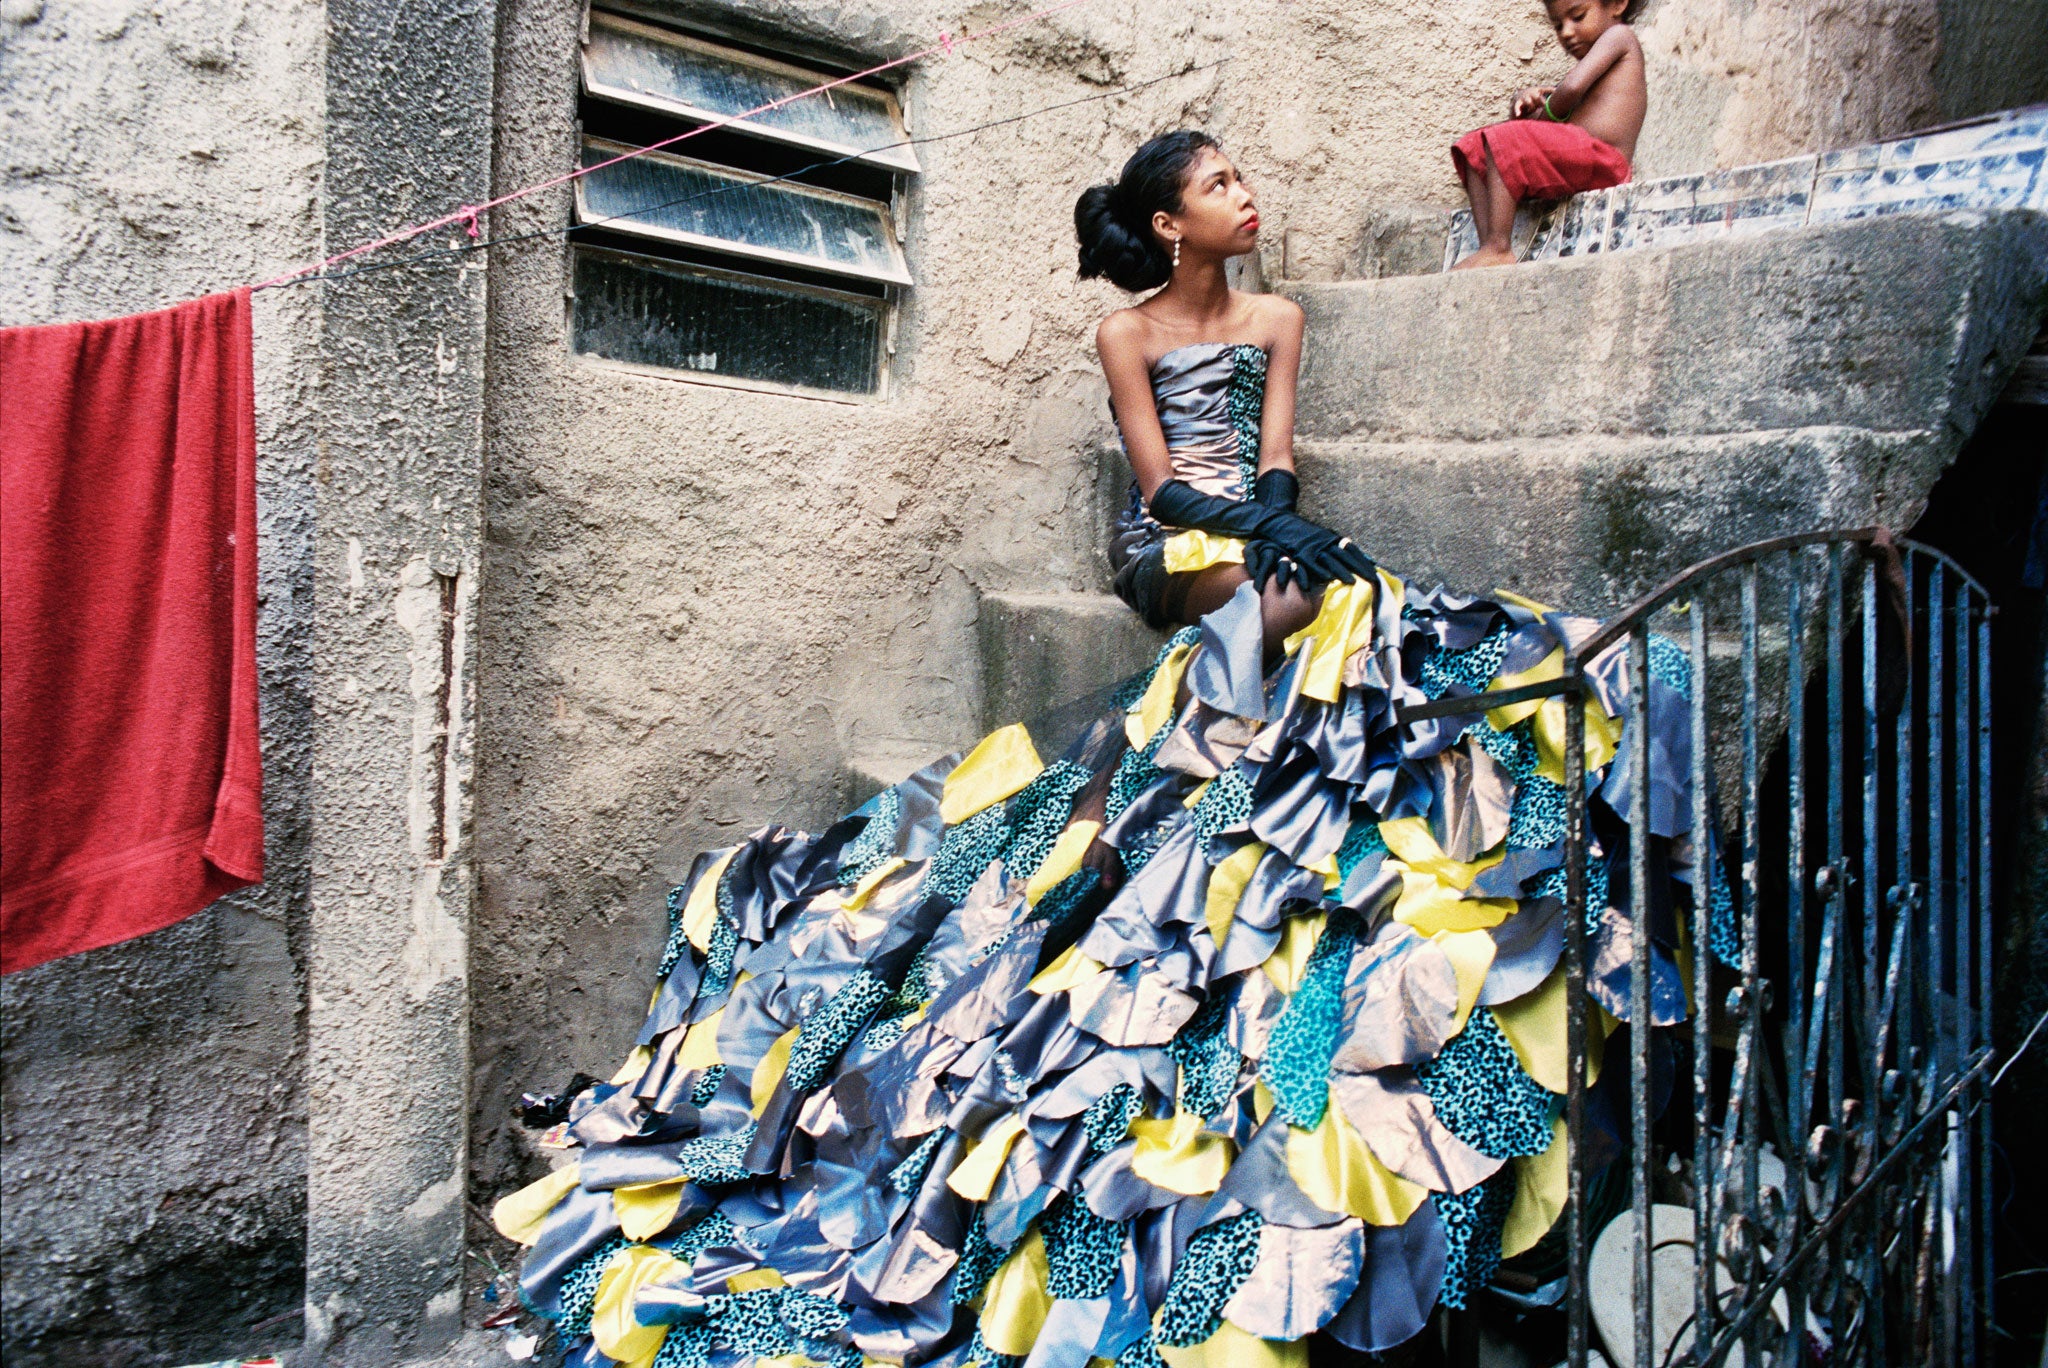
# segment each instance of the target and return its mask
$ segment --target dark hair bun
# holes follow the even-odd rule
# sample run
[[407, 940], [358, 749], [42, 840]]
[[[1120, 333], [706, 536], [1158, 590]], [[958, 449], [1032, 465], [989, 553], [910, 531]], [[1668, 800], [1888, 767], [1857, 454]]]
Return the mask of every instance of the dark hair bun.
[[1183, 201], [1183, 187], [1189, 170], [1204, 149], [1219, 146], [1213, 138], [1197, 130], [1176, 130], [1150, 139], [1132, 155], [1116, 182], [1088, 187], [1075, 205], [1075, 227], [1079, 245], [1079, 273], [1082, 278], [1104, 277], [1126, 291], [1136, 292], [1159, 287], [1169, 279], [1172, 260], [1150, 226], [1155, 213], [1179, 211]]

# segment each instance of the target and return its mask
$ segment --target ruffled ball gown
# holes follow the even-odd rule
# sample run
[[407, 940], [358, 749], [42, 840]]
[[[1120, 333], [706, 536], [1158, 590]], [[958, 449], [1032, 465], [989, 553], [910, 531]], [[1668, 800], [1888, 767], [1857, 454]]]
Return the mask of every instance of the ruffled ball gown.
[[[1544, 678], [1595, 624], [1519, 599], [1421, 591], [1381, 569], [1375, 581], [1334, 586], [1274, 671], [1263, 668], [1258, 596], [1250, 589], [1167, 643], [1148, 672], [1034, 729], [1012, 724], [880, 793], [822, 834], [766, 827], [733, 848], [704, 853], [670, 899], [671, 929], [651, 1008], [622, 1070], [572, 1100], [567, 1130], [575, 1159], [497, 1205], [499, 1229], [529, 1246], [520, 1292], [588, 1365], [980, 1363], [984, 1368], [1305, 1364], [1312, 1333], [1367, 1351], [1395, 1347], [1547, 1236], [1566, 1199], [1562, 699], [1402, 727], [1397, 706]], [[1253, 474], [1266, 355], [1250, 345], [1199, 344], [1163, 356], [1152, 379], [1177, 474], [1203, 491], [1245, 498]], [[1616, 761], [1625, 678], [1599, 668], [1585, 714], [1596, 850], [1587, 877], [1592, 1041], [1629, 1028], [1627, 764]], [[1651, 666], [1654, 1013], [1660, 1026], [1685, 1016], [1676, 923], [1692, 912], [1685, 657], [1657, 642]], [[1242, 558], [1241, 544], [1154, 524], [1134, 497], [1110, 548], [1119, 594], [1156, 622], [1173, 573]], [[1593, 1133], [1611, 1158], [1626, 1130], [1626, 1068], [1592, 1092]], [[1115, 851], [1109, 879], [1083, 857], [1095, 840]], [[1725, 944], [1724, 895], [1704, 899]]]

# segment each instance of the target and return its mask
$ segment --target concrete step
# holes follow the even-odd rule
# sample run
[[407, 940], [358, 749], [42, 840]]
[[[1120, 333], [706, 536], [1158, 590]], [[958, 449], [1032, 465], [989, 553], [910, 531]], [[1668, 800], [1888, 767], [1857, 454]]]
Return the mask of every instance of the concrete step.
[[1884, 510], [1914, 507], [1953, 453], [1948, 433], [1877, 433], [1851, 428], [1821, 427], [1712, 436], [1595, 436], [1479, 442], [1433, 441], [1303, 440], [1296, 445], [1304, 514], [1349, 534], [1387, 568], [1420, 585], [1478, 592], [1504, 587], [1582, 613], [1604, 615], [1706, 556], [1753, 541], [1817, 527], [1865, 525]]
[[981, 598], [978, 631], [983, 683], [984, 729], [1033, 719], [1116, 682], [1149, 665], [1164, 637], [1146, 626], [1133, 611], [1112, 595], [1079, 593], [984, 593]]
[[894, 786], [910, 775], [948, 753], [949, 747], [935, 743], [900, 742], [858, 753], [843, 759], [839, 780], [840, 813], [850, 812], [884, 789]]
[[1284, 287], [1309, 315], [1299, 401], [1298, 434], [1311, 439], [1498, 441], [1601, 434], [1699, 435], [1840, 426], [1878, 431], [1972, 430], [2034, 338], [2048, 276], [2048, 220], [2024, 211], [1971, 211], [1939, 216], [1905, 215], [1666, 248], [1573, 258], [1507, 269]]

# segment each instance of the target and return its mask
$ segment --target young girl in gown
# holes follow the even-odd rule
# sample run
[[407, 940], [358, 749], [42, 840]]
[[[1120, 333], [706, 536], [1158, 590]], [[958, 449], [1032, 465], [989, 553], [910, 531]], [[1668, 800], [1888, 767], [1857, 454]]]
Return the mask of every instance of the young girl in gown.
[[[1401, 1345], [1517, 1256], [1540, 1263], [1565, 1195], [1562, 700], [1402, 726], [1398, 706], [1538, 678], [1595, 625], [1510, 596], [1471, 598], [1403, 583], [1343, 536], [1297, 514], [1290, 441], [1304, 317], [1290, 301], [1229, 290], [1222, 265], [1255, 245], [1254, 196], [1210, 137], [1179, 131], [1152, 140], [1076, 207], [1083, 273], [1156, 294], [1103, 320], [1097, 341], [1136, 485], [1108, 549], [1118, 594], [1152, 625], [1177, 627], [1152, 667], [1114, 691], [935, 762], [817, 835], [772, 826], [699, 859], [670, 897], [671, 930], [649, 1014], [619, 1072], [567, 1101], [572, 1161], [497, 1204], [498, 1228], [529, 1246], [520, 1292], [584, 1365], [976, 1363], [989, 1367], [1306, 1365], [1312, 1335], [1373, 1353]], [[1585, 713], [1590, 791], [1602, 841], [1589, 872], [1590, 991], [1613, 1030], [1629, 1016], [1626, 776], [1613, 766], [1624, 683], [1600, 669]], [[1683, 664], [1658, 656], [1652, 668], [1660, 799], [1684, 785]], [[1685, 834], [1654, 822], [1662, 906], [1691, 907]], [[1593, 1135], [1625, 1135], [1626, 1093], [1592, 1092]], [[1676, 982], [1669, 934], [1652, 940], [1659, 983]], [[1657, 1025], [1684, 1013], [1660, 990]]]

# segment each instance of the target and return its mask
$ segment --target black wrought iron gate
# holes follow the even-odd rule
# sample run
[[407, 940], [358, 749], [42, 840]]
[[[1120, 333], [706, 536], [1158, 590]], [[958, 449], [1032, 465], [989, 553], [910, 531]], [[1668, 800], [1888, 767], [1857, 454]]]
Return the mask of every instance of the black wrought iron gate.
[[[1992, 1290], [1989, 1206], [1990, 920], [1990, 614], [1984, 588], [1941, 553], [1867, 529], [1780, 537], [1698, 563], [1575, 643], [1560, 679], [1488, 696], [1490, 704], [1566, 695], [1569, 1042], [1568, 1364], [1584, 1365], [1596, 1314], [1609, 1362], [1624, 1365], [1976, 1364], [1989, 1358]], [[1604, 856], [1587, 812], [1584, 698], [1589, 672], [1625, 660], [1628, 704], [1621, 744], [1636, 776], [1649, 772], [1652, 634], [1689, 661], [1694, 915], [1669, 949], [1685, 967], [1688, 1025], [1629, 1032], [1628, 1205], [1611, 1217], [1596, 1209], [1587, 1165], [1588, 873]], [[1632, 1022], [1652, 1020], [1651, 935], [1630, 936]], [[1706, 908], [1717, 879], [1733, 900], [1717, 967]], [[1654, 843], [1636, 839], [1627, 850], [1627, 888], [1649, 888]], [[1629, 830], [1648, 832], [1651, 784], [1632, 783]], [[1593, 1289], [1588, 1262], [1596, 1256], [1628, 1293]]]

